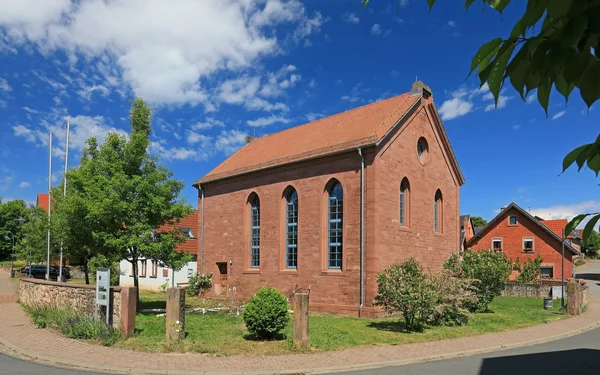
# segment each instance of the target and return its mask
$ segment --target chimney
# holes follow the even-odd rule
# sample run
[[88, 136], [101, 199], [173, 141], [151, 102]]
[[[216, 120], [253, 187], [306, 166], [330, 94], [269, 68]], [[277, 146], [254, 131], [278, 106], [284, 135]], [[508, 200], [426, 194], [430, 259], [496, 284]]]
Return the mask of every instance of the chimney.
[[506, 207], [502, 207], [501, 206], [500, 211], [502, 211], [506, 209]]
[[256, 137], [254, 136], [247, 135], [245, 139], [245, 143], [248, 144], [252, 142], [252, 141], [256, 139]]
[[419, 80], [415, 82], [414, 82], [412, 86], [410, 96], [420, 95], [422, 94], [425, 99], [428, 99], [432, 94], [430, 87], [423, 82]]

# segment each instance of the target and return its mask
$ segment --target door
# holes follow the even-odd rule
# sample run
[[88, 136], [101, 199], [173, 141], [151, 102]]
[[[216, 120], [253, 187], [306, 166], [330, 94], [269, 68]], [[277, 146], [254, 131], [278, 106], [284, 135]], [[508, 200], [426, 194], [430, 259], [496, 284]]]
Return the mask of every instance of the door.
[[227, 267], [227, 263], [225, 262], [220, 262], [218, 263], [217, 263], [219, 270], [221, 291], [227, 291], [228, 282]]

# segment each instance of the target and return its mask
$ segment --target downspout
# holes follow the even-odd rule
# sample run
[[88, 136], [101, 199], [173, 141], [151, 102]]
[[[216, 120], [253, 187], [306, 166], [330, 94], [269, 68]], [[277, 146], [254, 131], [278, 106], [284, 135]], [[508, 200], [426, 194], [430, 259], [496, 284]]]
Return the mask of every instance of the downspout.
[[359, 317], [362, 317], [363, 312], [364, 300], [364, 234], [364, 170], [365, 165], [364, 158], [361, 147], [358, 147], [358, 152], [361, 158], [361, 166], [360, 199], [360, 296]]
[[199, 184], [198, 183], [198, 188], [201, 194], [201, 230], [200, 251], [200, 274], [203, 275], [203, 266], [204, 244], [204, 191], [201, 185]]

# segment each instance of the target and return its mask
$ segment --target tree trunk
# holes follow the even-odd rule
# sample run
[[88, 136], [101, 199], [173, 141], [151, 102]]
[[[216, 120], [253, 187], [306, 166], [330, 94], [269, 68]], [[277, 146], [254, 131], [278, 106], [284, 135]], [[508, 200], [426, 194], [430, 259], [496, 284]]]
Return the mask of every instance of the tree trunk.
[[88, 285], [89, 285], [89, 274], [88, 261], [87, 257], [84, 257], [83, 260], [83, 266], [85, 278], [85, 284]]

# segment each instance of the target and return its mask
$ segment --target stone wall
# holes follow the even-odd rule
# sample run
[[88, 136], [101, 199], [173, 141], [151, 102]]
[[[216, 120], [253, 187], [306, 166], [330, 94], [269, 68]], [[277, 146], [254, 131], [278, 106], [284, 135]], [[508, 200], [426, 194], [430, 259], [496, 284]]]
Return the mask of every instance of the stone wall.
[[[502, 296], [521, 297], [532, 297], [536, 298], [551, 297], [552, 286], [560, 286], [560, 281], [545, 281], [541, 284], [526, 284], [514, 282], [510, 282], [506, 284], [504, 291], [502, 292]], [[565, 296], [566, 294], [566, 282], [565, 284]]]
[[[93, 318], [95, 311], [95, 286], [91, 285], [80, 285], [33, 279], [28, 279], [24, 278], [20, 280], [19, 295], [19, 299], [22, 304], [26, 306], [39, 306], [56, 307], [71, 310]], [[123, 287], [111, 287], [110, 321], [114, 327], [121, 329], [124, 333], [128, 335], [132, 334], [134, 329], [136, 303], [135, 298], [135, 288]]]

